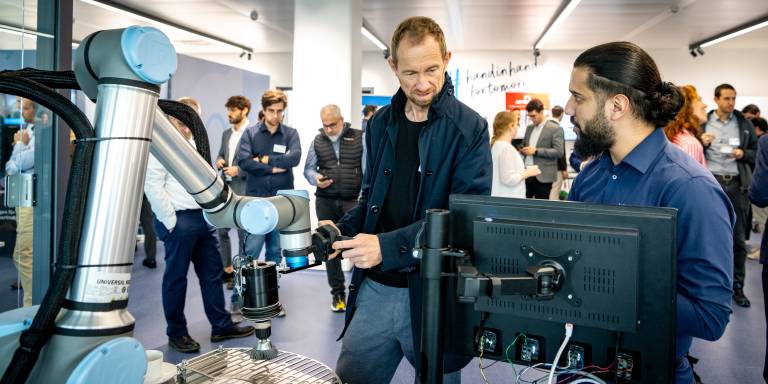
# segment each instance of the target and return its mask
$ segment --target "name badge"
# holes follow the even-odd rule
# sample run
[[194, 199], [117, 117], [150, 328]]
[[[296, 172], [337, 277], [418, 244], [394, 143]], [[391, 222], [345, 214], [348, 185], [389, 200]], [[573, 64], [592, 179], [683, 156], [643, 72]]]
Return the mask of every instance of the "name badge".
[[725, 145], [720, 147], [720, 151], [719, 152], [723, 154], [730, 154], [732, 153], [734, 149], [732, 146], [728, 145]]
[[286, 146], [277, 144], [276, 143], [273, 147], [273, 152], [283, 154], [287, 153], [286, 152]]
[[740, 139], [738, 138], [729, 138], [729, 140], [728, 144], [731, 146], [739, 146], [740, 144]]

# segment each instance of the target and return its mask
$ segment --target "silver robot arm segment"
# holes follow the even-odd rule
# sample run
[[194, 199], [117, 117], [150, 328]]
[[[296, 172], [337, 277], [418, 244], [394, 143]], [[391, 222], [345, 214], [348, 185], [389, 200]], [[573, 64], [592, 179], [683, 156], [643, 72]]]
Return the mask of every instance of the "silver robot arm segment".
[[150, 152], [179, 182], [203, 209], [206, 220], [212, 225], [218, 228], [239, 228], [256, 235], [264, 235], [278, 228], [281, 235], [281, 246], [285, 255], [306, 255], [312, 252], [312, 241], [310, 231], [309, 196], [305, 191], [280, 191], [277, 196], [265, 198], [238, 196], [228, 188], [216, 172], [194, 149], [176, 129], [160, 108], [156, 107], [152, 140]]

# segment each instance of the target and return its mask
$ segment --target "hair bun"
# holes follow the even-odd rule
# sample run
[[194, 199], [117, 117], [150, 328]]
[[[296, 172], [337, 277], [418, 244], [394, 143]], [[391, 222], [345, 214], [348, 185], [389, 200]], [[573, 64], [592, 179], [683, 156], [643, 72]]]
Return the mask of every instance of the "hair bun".
[[668, 122], [674, 119], [683, 105], [684, 101], [683, 95], [679, 88], [670, 82], [660, 82], [656, 91], [649, 96], [650, 108], [648, 115], [648, 120], [652, 122], [657, 127], [661, 127], [666, 126]]

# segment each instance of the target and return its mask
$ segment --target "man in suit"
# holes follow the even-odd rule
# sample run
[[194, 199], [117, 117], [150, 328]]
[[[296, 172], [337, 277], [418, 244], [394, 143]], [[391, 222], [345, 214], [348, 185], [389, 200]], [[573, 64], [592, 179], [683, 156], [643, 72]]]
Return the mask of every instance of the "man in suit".
[[[249, 125], [249, 120], [247, 116], [251, 110], [251, 101], [244, 96], [238, 95], [229, 98], [225, 105], [231, 127], [223, 132], [219, 153], [216, 162], [216, 168], [222, 170], [226, 183], [233, 192], [241, 196], [245, 196], [246, 173], [240, 171], [238, 166], [237, 149], [243, 133]], [[220, 251], [228, 290], [232, 287], [233, 270], [231, 252], [230, 229], [221, 227], [218, 231]], [[243, 244], [244, 236], [243, 230], [238, 230], [239, 253], [244, 254]]]
[[752, 179], [752, 170], [755, 164], [757, 149], [757, 139], [752, 123], [739, 111], [735, 109], [736, 91], [731, 84], [720, 84], [715, 88], [714, 97], [717, 108], [708, 113], [707, 120], [702, 126], [702, 142], [704, 146], [707, 166], [728, 196], [736, 214], [736, 224], [733, 231], [733, 254], [734, 258], [733, 281], [733, 299], [736, 305], [749, 308], [751, 304], [743, 291], [746, 273], [746, 259], [748, 251], [746, 240], [746, 235], [749, 230], [748, 218], [750, 206], [747, 193]]
[[535, 177], [526, 178], [526, 198], [549, 199], [551, 188], [558, 172], [557, 167], [557, 160], [564, 155], [564, 133], [562, 127], [553, 121], [545, 119], [543, 111], [545, 107], [540, 99], [532, 99], [526, 106], [527, 114], [533, 124], [527, 126], [523, 142], [523, 147], [520, 151], [525, 157], [525, 167], [538, 166], [541, 170], [541, 174]]

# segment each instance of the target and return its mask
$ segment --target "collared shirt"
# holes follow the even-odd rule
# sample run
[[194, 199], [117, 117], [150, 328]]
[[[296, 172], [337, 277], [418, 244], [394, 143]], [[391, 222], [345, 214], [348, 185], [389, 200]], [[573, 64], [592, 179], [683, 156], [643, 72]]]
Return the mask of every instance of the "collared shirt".
[[[317, 184], [316, 178], [320, 174], [316, 171], [317, 165], [317, 156], [314, 147], [314, 139], [310, 145], [305, 163], [304, 172], [303, 171], [304, 176], [311, 185], [316, 186]], [[338, 140], [332, 142], [332, 146], [338, 161], [339, 158], [340, 144], [341, 137], [340, 135]], [[361, 166], [363, 174], [364, 174], [366, 167], [366, 147], [364, 144], [361, 161]], [[362, 142], [365, 143], [365, 132], [362, 133]]]
[[736, 159], [731, 154], [733, 150], [739, 147], [740, 143], [740, 132], [738, 122], [733, 113], [730, 114], [725, 122], [721, 121], [716, 113], [712, 112], [710, 115], [706, 124], [706, 132], [714, 135], [715, 137], [710, 146], [705, 152], [706, 157], [709, 169], [714, 175], [739, 175]]
[[[148, 160], [144, 187], [144, 191], [151, 206], [153, 212], [159, 221], [171, 232], [176, 224], [176, 211], [198, 209], [202, 209], [194, 199], [184, 188], [151, 153]], [[195, 146], [194, 140], [189, 140], [190, 145]]]
[[[668, 207], [677, 208], [677, 340], [676, 357], [682, 356], [689, 350], [693, 337], [716, 341], [723, 333], [731, 312], [733, 256], [732, 228], [735, 221], [735, 216], [729, 199], [712, 175], [689, 156], [667, 141], [662, 129], [657, 129], [626, 156], [618, 165], [614, 165], [608, 152], [587, 165], [576, 179], [569, 195], [570, 200], [605, 204]], [[682, 373], [687, 378], [690, 368], [686, 364]]]
[[[541, 133], [544, 127], [548, 120], [544, 120], [542, 123], [534, 127], [529, 138], [528, 146], [536, 148]], [[527, 155], [525, 158], [525, 165], [528, 166], [534, 165], [534, 155]]]
[[6, 174], [10, 175], [25, 174], [34, 174], [34, 146], [35, 142], [34, 129], [34, 124], [28, 124], [25, 128], [19, 131], [20, 132], [27, 131], [30, 139], [27, 145], [20, 140], [14, 145], [11, 155], [5, 166]]
[[232, 132], [229, 139], [228, 146], [228, 151], [227, 166], [237, 166], [233, 162], [238, 149], [239, 143], [244, 131], [249, 125], [249, 120], [245, 117], [239, 130], [236, 130], [234, 124], [231, 128]]
[[[261, 122], [254, 126], [248, 127], [243, 134], [238, 147], [238, 165], [241, 171], [247, 172], [248, 176], [246, 180], [246, 194], [250, 196], [265, 197], [274, 196], [278, 190], [294, 188], [292, 168], [299, 164], [301, 157], [301, 147], [298, 134], [295, 129], [280, 123], [274, 134], [270, 133], [265, 123]], [[268, 164], [264, 164], [253, 157], [262, 157], [268, 155]], [[286, 169], [285, 173], [273, 173], [274, 168]]]

